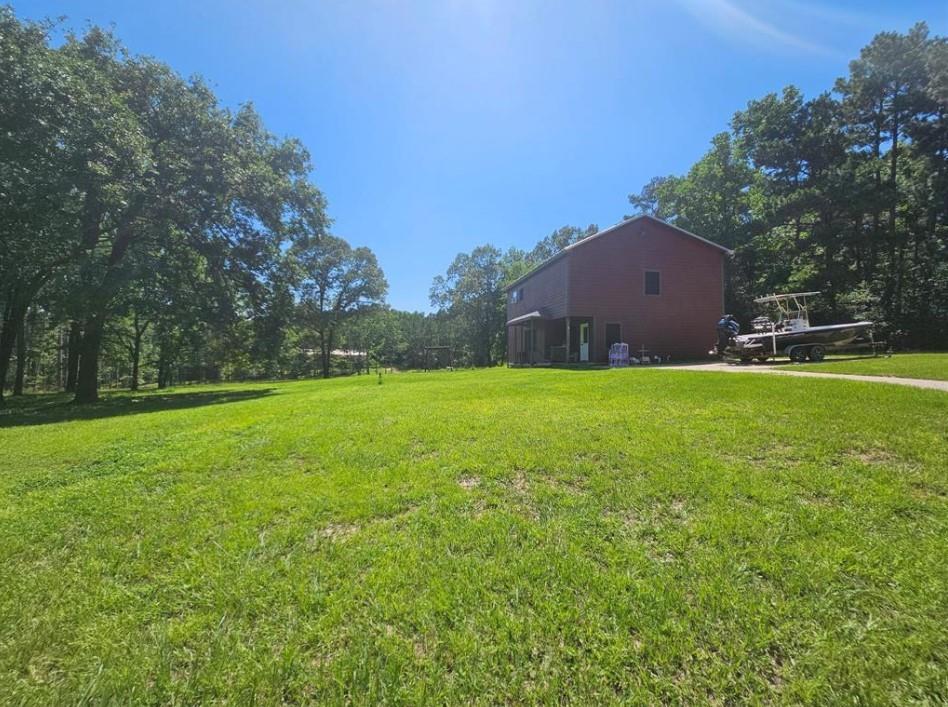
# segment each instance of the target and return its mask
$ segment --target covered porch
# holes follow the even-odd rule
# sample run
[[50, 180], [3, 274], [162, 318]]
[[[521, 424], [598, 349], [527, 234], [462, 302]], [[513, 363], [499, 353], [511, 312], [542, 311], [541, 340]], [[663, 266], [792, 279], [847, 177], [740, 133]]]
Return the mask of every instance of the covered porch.
[[591, 317], [569, 317], [551, 318], [539, 310], [513, 318], [507, 322], [508, 348], [508, 366], [535, 366], [589, 362], [594, 360], [592, 348], [593, 334], [593, 321]]

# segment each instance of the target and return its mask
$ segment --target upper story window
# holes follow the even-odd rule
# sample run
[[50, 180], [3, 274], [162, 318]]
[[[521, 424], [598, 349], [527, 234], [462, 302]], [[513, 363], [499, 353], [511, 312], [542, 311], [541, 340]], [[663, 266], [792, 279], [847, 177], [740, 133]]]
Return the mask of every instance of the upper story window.
[[521, 287], [511, 291], [511, 302], [515, 303], [519, 302], [523, 300], [523, 288]]
[[660, 295], [661, 291], [660, 272], [656, 271], [645, 271], [644, 288], [644, 295]]

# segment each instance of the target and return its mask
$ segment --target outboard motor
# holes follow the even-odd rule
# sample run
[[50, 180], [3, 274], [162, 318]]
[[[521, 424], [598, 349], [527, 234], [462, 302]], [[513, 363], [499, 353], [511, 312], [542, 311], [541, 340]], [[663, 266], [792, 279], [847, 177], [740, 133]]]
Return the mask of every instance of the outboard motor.
[[732, 344], [734, 339], [740, 332], [740, 324], [731, 314], [727, 314], [719, 320], [716, 326], [717, 336], [718, 338], [716, 348], [718, 355], [724, 355], [727, 348]]

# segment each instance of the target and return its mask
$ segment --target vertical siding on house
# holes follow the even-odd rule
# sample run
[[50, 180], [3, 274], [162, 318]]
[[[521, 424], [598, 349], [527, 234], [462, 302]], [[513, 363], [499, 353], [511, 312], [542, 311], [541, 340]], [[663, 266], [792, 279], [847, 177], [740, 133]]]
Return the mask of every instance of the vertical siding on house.
[[566, 271], [566, 257], [554, 261], [528, 278], [514, 289], [523, 288], [524, 299], [516, 303], [512, 303], [508, 294], [507, 309], [507, 320], [511, 319], [536, 310], [543, 310], [545, 314], [551, 318], [558, 318], [566, 315], [567, 292]]
[[[532, 275], [514, 289], [523, 289], [523, 300], [515, 303], [511, 302], [510, 293], [507, 293], [507, 320], [541, 309], [546, 317], [554, 318], [565, 317], [568, 287], [566, 276], [566, 258], [560, 258]], [[508, 362], [513, 361], [513, 353], [520, 348], [518, 338], [521, 334], [516, 327], [508, 327], [507, 332], [507, 350]], [[542, 343], [538, 337], [537, 347]]]
[[[567, 311], [571, 317], [593, 317], [593, 360], [606, 361], [605, 324], [620, 323], [622, 340], [630, 345], [631, 352], [638, 352], [643, 345], [654, 355], [671, 356], [676, 359], [703, 357], [714, 342], [715, 324], [722, 314], [723, 275], [722, 270], [723, 252], [657, 221], [641, 219], [629, 223], [571, 250], [567, 257], [570, 296]], [[645, 295], [645, 273], [648, 269], [660, 272], [661, 293], [657, 296]]]
[[[524, 300], [514, 303], [510, 301], [510, 292], [507, 293], [507, 320], [541, 309], [546, 317], [557, 318], [565, 316], [568, 289], [566, 277], [566, 258], [561, 258], [538, 271], [514, 289], [523, 289]], [[518, 329], [510, 326], [507, 331], [507, 341], [508, 361], [512, 361], [512, 353], [518, 349]], [[536, 343], [539, 347], [542, 342], [538, 339]]]
[[[519, 302], [507, 304], [507, 320], [540, 309], [550, 320], [566, 317], [592, 318], [591, 361], [607, 361], [607, 352], [605, 344], [606, 324], [617, 323], [621, 328], [621, 337], [635, 355], [643, 345], [651, 355], [670, 356], [674, 359], [703, 358], [715, 340], [715, 324], [723, 312], [724, 252], [649, 217], [630, 221], [570, 248], [560, 257], [528, 277], [514, 289], [523, 288], [524, 298]], [[646, 270], [660, 271], [661, 291], [657, 296], [644, 294]], [[514, 352], [515, 336], [512, 328], [508, 330], [508, 352]]]

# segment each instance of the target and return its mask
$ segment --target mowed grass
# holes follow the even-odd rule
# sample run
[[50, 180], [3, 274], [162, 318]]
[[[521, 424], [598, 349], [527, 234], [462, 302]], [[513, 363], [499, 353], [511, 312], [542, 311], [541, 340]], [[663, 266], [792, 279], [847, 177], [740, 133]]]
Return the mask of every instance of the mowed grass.
[[811, 363], [794, 365], [794, 369], [820, 371], [824, 372], [881, 376], [890, 376], [937, 380], [948, 380], [948, 353], [920, 353], [918, 354], [895, 354], [890, 357], [883, 356], [859, 358], [846, 357], [837, 359], [828, 358], [823, 362], [816, 364]]
[[396, 375], [279, 384], [238, 385], [114, 397], [90, 409], [76, 410], [57, 397], [31, 399], [0, 414], [0, 703], [409, 702], [657, 702], [900, 703], [948, 699], [948, 394], [843, 380], [632, 370], [497, 370]]

